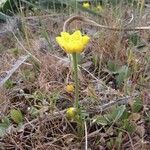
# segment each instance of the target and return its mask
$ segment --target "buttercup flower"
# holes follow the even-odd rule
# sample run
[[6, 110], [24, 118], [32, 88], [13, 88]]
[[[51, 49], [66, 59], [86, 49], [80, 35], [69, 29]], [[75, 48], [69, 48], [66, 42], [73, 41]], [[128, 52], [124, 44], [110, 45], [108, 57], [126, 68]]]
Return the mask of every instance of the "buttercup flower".
[[56, 37], [56, 40], [57, 42], [60, 46], [65, 52], [70, 54], [75, 53], [82, 53], [85, 47], [88, 43], [90, 39], [87, 35], [82, 35], [80, 31], [79, 30], [75, 31], [73, 34], [69, 34], [68, 32], [61, 32], [61, 36]]
[[103, 10], [102, 6], [101, 5], [97, 5], [97, 7], [96, 7], [98, 11], [102, 12]]
[[72, 84], [68, 84], [65, 88], [67, 92], [72, 93], [70, 92], [74, 92], [74, 86]]
[[82, 6], [86, 8], [89, 8], [90, 6], [91, 5], [87, 2], [84, 2]]
[[77, 112], [76, 108], [72, 107], [71, 107], [67, 109], [66, 113], [66, 117], [70, 120], [75, 119], [76, 114], [77, 116]]

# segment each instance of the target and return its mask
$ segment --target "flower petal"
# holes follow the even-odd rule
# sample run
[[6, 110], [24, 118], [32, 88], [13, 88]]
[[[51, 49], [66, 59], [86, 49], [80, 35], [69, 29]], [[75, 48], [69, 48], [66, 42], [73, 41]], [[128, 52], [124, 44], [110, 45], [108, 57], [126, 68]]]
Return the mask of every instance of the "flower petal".
[[74, 32], [71, 36], [73, 40], [80, 40], [82, 36], [81, 32], [79, 31], [81, 30], [78, 30]]
[[63, 43], [63, 41], [62, 37], [58, 36], [57, 38], [56, 36], [56, 40], [58, 44], [62, 47]]
[[90, 39], [89, 37], [85, 35], [85, 36], [82, 37], [82, 42], [84, 45], [85, 47], [87, 45]]
[[61, 32], [61, 37], [66, 40], [69, 40], [70, 36], [70, 34], [66, 32]]

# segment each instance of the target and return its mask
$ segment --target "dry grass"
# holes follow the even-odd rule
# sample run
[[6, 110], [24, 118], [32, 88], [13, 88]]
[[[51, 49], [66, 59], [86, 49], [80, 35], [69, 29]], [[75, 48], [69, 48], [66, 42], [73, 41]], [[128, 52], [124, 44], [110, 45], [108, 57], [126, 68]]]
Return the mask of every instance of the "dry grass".
[[[79, 22], [75, 22], [70, 26], [70, 30], [77, 28], [81, 28], [82, 29], [91, 35], [91, 41], [82, 57], [80, 72], [80, 102], [86, 110], [90, 112], [89, 117], [92, 119], [95, 115], [106, 114], [113, 111], [113, 107], [108, 111], [100, 112], [96, 112], [97, 107], [115, 100], [115, 101], [128, 95], [138, 94], [142, 101], [143, 107], [138, 114], [140, 115], [139, 119], [130, 121], [134, 124], [136, 130], [131, 134], [123, 128], [121, 122], [115, 123], [105, 126], [100, 125], [87, 119], [87, 136], [78, 137], [76, 131], [77, 126], [75, 122], [71, 122], [67, 120], [64, 114], [64, 110], [73, 104], [74, 93], [67, 93], [64, 88], [67, 83], [73, 82], [71, 74], [70, 62], [66, 55], [62, 51], [55, 42], [55, 37], [62, 29], [63, 21], [69, 16], [56, 16], [43, 16], [39, 18], [33, 17], [25, 17], [24, 28], [25, 34], [22, 41], [21, 38], [17, 38], [31, 54], [39, 60], [39, 62], [32, 58], [22, 65], [11, 78], [14, 84], [13, 87], [0, 89], [0, 118], [1, 120], [4, 116], [9, 118], [11, 122], [7, 130], [7, 134], [0, 139], [0, 149], [16, 149], [23, 150], [27, 149], [44, 150], [75, 150], [84, 149], [85, 143], [85, 139], [87, 138], [89, 149], [97, 150], [98, 149], [117, 149], [118, 144], [121, 149], [139, 149], [148, 150], [150, 143], [149, 135], [150, 131], [149, 121], [145, 121], [149, 116], [150, 103], [149, 86], [149, 35], [149, 31], [137, 33], [144, 42], [146, 46], [143, 48], [138, 48], [129, 43], [130, 33], [126, 32], [121, 32], [102, 30], [89, 25], [85, 25]], [[119, 67], [126, 65], [132, 70], [127, 86], [125, 81], [122, 86], [116, 89], [116, 79], [112, 72], [108, 68], [108, 62], [110, 60], [117, 63]], [[7, 50], [1, 54], [0, 63], [0, 74], [10, 69], [11, 65], [16, 61], [18, 57], [14, 56], [14, 52]], [[21, 126], [18, 126], [10, 117], [10, 110], [14, 108], [20, 109], [23, 115], [23, 122]], [[115, 17], [112, 11], [107, 17], [102, 19], [107, 25], [114, 26], [120, 26], [120, 22], [115, 21]], [[17, 48], [21, 51], [19, 55], [25, 54], [24, 49], [17, 43], [11, 42], [13, 43], [9, 43], [13, 48]], [[49, 35], [51, 46], [50, 46], [43, 36], [45, 32]], [[30, 111], [33, 107], [38, 110], [38, 114], [34, 115]], [[97, 56], [99, 62], [95, 65], [93, 61], [93, 56]], [[128, 111], [132, 112], [130, 103], [134, 100], [131, 99], [128, 107]], [[132, 55], [129, 56], [129, 50], [131, 50]], [[99, 18], [93, 17], [94, 20], [99, 20]], [[94, 31], [96, 35], [92, 37]], [[108, 13], [106, 10], [103, 15]], [[142, 24], [139, 20], [138, 24]], [[121, 131], [121, 139], [119, 136]]]

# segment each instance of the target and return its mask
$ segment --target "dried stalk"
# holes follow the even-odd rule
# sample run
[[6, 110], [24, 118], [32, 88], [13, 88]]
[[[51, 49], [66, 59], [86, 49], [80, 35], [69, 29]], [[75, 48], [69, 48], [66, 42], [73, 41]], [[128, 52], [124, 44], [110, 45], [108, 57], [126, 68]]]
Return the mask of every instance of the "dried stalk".
[[67, 19], [64, 23], [63, 27], [63, 31], [67, 31], [68, 26], [69, 28], [70, 23], [71, 23], [76, 20], [77, 20], [81, 21], [90, 25], [94, 25], [93, 26], [109, 30], [116, 31], [130, 31], [145, 30], [150, 30], [150, 26], [132, 27], [134, 28], [120, 28], [107, 26], [99, 24], [94, 21], [82, 16], [71, 16], [71, 17]]
[[12, 69], [6, 72], [6, 74], [7, 72], [6, 77], [3, 78], [0, 82], [0, 87], [2, 87], [5, 83], [12, 75], [25, 61], [29, 58], [29, 55], [24, 55], [26, 56], [21, 56], [15, 63], [12, 67]]

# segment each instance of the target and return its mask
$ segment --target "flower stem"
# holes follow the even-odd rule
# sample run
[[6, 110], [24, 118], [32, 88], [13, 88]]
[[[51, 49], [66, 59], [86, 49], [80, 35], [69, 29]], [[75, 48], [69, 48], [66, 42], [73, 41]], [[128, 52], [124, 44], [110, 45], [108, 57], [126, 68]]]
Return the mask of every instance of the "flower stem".
[[73, 63], [74, 75], [75, 89], [75, 97], [74, 106], [76, 109], [78, 114], [76, 120], [77, 118], [77, 130], [79, 137], [82, 137], [84, 133], [84, 128], [83, 124], [84, 126], [82, 119], [81, 109], [79, 105], [79, 88], [78, 73], [78, 66], [77, 57], [77, 53], [73, 53], [72, 55], [73, 59]]
[[74, 75], [75, 89], [75, 100], [74, 104], [76, 109], [78, 110], [79, 108], [79, 89], [78, 76], [78, 66], [77, 57], [77, 53], [73, 53], [72, 55], [73, 59], [73, 65], [74, 71]]

